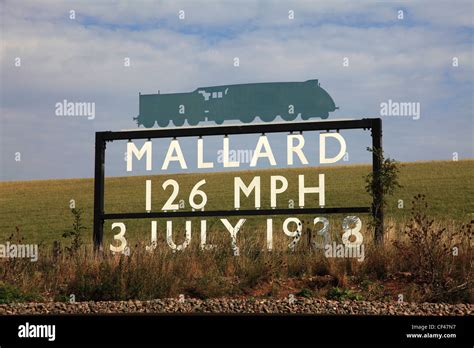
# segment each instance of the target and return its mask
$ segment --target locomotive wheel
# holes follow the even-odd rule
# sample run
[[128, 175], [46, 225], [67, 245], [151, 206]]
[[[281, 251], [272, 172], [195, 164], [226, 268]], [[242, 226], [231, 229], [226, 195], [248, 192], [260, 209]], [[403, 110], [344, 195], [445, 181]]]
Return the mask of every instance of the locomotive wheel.
[[262, 121], [266, 122], [270, 122], [274, 120], [276, 117], [276, 115], [266, 115], [262, 117], [260, 117]]
[[154, 126], [155, 122], [155, 120], [154, 120], [147, 119], [142, 122], [144, 123], [142, 123], [145, 128], [152, 128]]
[[296, 120], [294, 119], [298, 116], [294, 114], [289, 114], [285, 115], [286, 114], [282, 115], [282, 117], [285, 121], [289, 121]]
[[250, 116], [246, 116], [241, 119], [241, 121], [245, 123], [249, 123], [253, 121], [255, 118], [255, 116], [249, 115]]
[[160, 127], [164, 127], [168, 126], [169, 122], [169, 120], [165, 119], [160, 119], [159, 121], [158, 119], [158, 124]]
[[180, 117], [178, 118], [173, 119], [173, 124], [176, 126], [181, 126], [183, 125], [185, 120], [183, 120], [185, 119]]
[[198, 124], [199, 122], [199, 120], [195, 118], [192, 118], [187, 120], [189, 125], [194, 126]]

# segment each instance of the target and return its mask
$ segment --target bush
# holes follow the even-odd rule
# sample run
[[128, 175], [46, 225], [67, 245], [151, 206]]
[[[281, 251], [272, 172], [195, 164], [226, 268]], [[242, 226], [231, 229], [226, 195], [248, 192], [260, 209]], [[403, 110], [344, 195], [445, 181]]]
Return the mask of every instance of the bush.
[[25, 293], [13, 285], [7, 284], [0, 282], [0, 304], [6, 304], [14, 302], [18, 302], [33, 301], [39, 298], [34, 294], [29, 294]]
[[339, 301], [352, 300], [359, 300], [357, 301], [363, 300], [363, 296], [352, 291], [348, 289], [343, 289], [338, 287], [334, 287], [330, 289], [329, 289], [326, 295], [327, 298], [330, 299]]
[[427, 216], [425, 212], [428, 206], [423, 195], [416, 195], [412, 202], [411, 220], [404, 231], [407, 241], [394, 241], [393, 244], [397, 250], [402, 270], [411, 272], [415, 282], [421, 285], [424, 292], [424, 300], [432, 302], [445, 301], [452, 302], [460, 300], [467, 300], [471, 296], [472, 286], [472, 276], [471, 272], [472, 258], [471, 242], [472, 234], [472, 222], [455, 229], [448, 229], [440, 226]]
[[296, 296], [302, 297], [309, 298], [313, 297], [313, 293], [310, 289], [304, 288], [302, 290], [297, 293], [296, 292]]

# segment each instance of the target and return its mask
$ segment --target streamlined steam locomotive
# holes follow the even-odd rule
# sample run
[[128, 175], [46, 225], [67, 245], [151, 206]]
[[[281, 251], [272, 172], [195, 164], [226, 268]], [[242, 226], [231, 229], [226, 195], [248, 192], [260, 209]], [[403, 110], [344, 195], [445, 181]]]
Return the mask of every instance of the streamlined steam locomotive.
[[299, 116], [304, 120], [311, 118], [328, 118], [329, 114], [337, 109], [331, 96], [321, 87], [317, 79], [301, 82], [257, 83], [216, 86], [212, 87], [201, 87], [189, 93], [155, 94], [139, 94], [139, 115], [133, 119], [137, 121], [138, 126], [143, 125], [147, 128], [151, 128], [157, 123], [159, 127], [166, 127], [171, 120], [175, 126], [182, 126], [186, 119], [189, 125], [196, 125], [202, 121], [213, 121], [220, 125], [226, 120], [239, 120], [245, 123], [249, 123], [257, 117], [266, 122], [274, 120], [277, 116], [281, 116], [285, 121], [290, 121]]

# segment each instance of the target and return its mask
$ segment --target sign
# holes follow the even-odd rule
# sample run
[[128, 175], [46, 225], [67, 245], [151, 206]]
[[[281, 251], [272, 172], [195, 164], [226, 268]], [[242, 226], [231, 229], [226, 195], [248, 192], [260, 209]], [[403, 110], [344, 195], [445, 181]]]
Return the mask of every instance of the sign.
[[328, 118], [329, 114], [337, 109], [332, 98], [320, 85], [317, 79], [301, 82], [283, 82], [242, 84], [205, 87], [201, 87], [190, 93], [156, 94], [139, 94], [139, 114], [135, 119], [138, 124], [150, 128], [157, 124], [161, 127], [165, 127], [172, 121], [175, 126], [182, 126], [186, 119], [189, 125], [196, 125], [202, 121], [213, 121], [220, 125], [226, 120], [238, 120], [244, 123], [249, 123], [258, 117], [265, 122], [273, 121], [277, 116], [281, 116], [285, 121], [291, 121], [298, 117], [307, 120], [311, 118]]
[[[232, 224], [227, 217], [264, 216], [287, 216], [283, 226], [283, 232], [294, 239], [289, 246], [292, 250], [301, 237], [301, 224], [296, 216], [301, 214], [366, 213], [373, 213], [376, 223], [376, 240], [380, 241], [383, 228], [382, 192], [379, 174], [381, 163], [380, 153], [382, 146], [381, 119], [374, 119], [321, 121], [271, 124], [155, 129], [96, 133], [94, 212], [94, 243], [96, 250], [101, 249], [103, 240], [103, 225], [105, 220], [136, 219], [149, 218], [160, 219], [164, 218], [209, 217], [219, 217], [223, 227], [230, 233], [234, 254], [238, 255], [237, 239], [238, 231], [245, 222], [244, 218]], [[203, 161], [203, 145], [207, 136], [223, 136], [224, 167], [238, 167], [240, 163], [229, 161], [228, 154], [232, 135], [243, 134], [260, 134], [250, 165], [255, 166], [261, 161], [266, 161], [273, 165], [277, 165], [267, 133], [287, 133], [287, 157], [286, 165], [291, 165], [295, 160], [307, 165], [304, 144], [304, 132], [313, 131], [327, 131], [319, 135], [320, 148], [319, 159], [320, 163], [333, 163], [341, 159], [346, 150], [345, 140], [339, 131], [350, 129], [371, 129], [373, 153], [373, 172], [376, 184], [379, 188], [374, 194], [372, 207], [325, 207], [325, 174], [318, 174], [319, 186], [307, 187], [304, 175], [298, 175], [298, 202], [295, 208], [282, 209], [277, 207], [278, 195], [287, 190], [288, 182], [284, 176], [278, 175], [271, 176], [270, 183], [262, 183], [257, 175], [251, 181], [243, 181], [237, 172], [234, 177], [234, 210], [207, 210], [206, 186], [215, 184], [198, 177], [188, 198], [192, 210], [181, 210], [175, 201], [176, 195], [172, 194], [164, 206], [152, 210], [151, 181], [145, 178], [146, 194], [142, 211], [133, 212], [111, 213], [104, 212], [104, 178], [106, 141], [127, 140], [127, 171], [133, 171], [134, 162], [144, 161], [147, 170], [152, 174], [158, 173], [152, 169], [166, 170], [171, 162], [177, 162], [182, 169], [187, 169], [187, 161], [178, 140], [187, 137], [195, 137], [198, 160], [198, 168], [210, 168], [215, 163]], [[112, 227], [117, 245], [110, 245], [112, 252], [122, 252], [127, 248], [126, 227], [123, 222], [114, 222]], [[169, 138], [170, 142], [163, 162], [153, 164], [153, 138]], [[191, 222], [186, 222], [186, 241], [178, 246], [173, 243], [171, 220], [167, 225], [167, 240], [170, 247], [175, 250], [182, 250], [186, 248], [191, 237]], [[328, 137], [336, 139], [340, 145], [339, 153], [333, 157], [328, 157], [325, 152], [325, 142]], [[270, 185], [270, 207], [261, 206], [260, 187], [264, 184]], [[254, 201], [254, 209], [241, 209], [241, 199], [249, 199], [252, 194]], [[272, 250], [272, 223], [267, 220], [267, 249]], [[306, 199], [307, 195], [318, 195], [318, 206], [308, 207]], [[151, 222], [151, 249], [156, 243], [156, 221]], [[171, 179], [163, 184], [173, 188], [173, 192], [179, 189], [179, 181]], [[205, 221], [201, 226], [201, 246], [205, 245]], [[147, 139], [143, 146], [138, 147], [133, 143], [134, 139]], [[360, 221], [352, 219], [343, 221], [343, 226], [348, 226], [352, 221], [357, 227]], [[354, 243], [360, 242], [358, 237]], [[343, 240], [349, 237], [345, 234]], [[297, 226], [290, 230], [290, 226]]]

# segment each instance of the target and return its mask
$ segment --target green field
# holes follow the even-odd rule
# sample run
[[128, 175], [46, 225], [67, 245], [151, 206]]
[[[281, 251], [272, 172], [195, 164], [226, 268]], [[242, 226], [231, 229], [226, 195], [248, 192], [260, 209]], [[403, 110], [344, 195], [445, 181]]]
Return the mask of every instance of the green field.
[[[298, 195], [297, 180], [299, 174], [305, 174], [306, 186], [316, 186], [319, 173], [326, 173], [326, 207], [347, 206], [370, 206], [370, 196], [364, 191], [364, 176], [371, 170], [369, 165], [347, 166], [260, 170], [253, 171], [168, 175], [152, 176], [152, 210], [159, 211], [170, 195], [171, 187], [165, 192], [160, 185], [167, 179], [172, 178], [179, 182], [180, 190], [176, 201], [183, 200], [185, 204], [184, 210], [190, 210], [188, 199], [192, 187], [200, 180], [206, 179], [206, 184], [201, 187], [209, 197], [206, 210], [233, 209], [233, 177], [239, 175], [247, 184], [254, 175], [261, 175], [262, 196], [262, 208], [268, 208], [270, 204], [269, 190], [270, 182], [270, 175], [285, 175], [290, 183], [286, 192], [278, 196], [278, 207], [287, 208], [290, 199], [294, 200], [297, 208]], [[74, 199], [76, 207], [83, 210], [86, 240], [90, 241], [92, 234], [93, 192], [93, 179], [68, 179], [66, 180], [52, 180], [9, 182], [0, 182], [0, 242], [4, 242], [18, 228], [25, 241], [31, 243], [43, 241], [48, 244], [55, 240], [61, 240], [61, 235], [72, 223], [72, 215], [70, 211], [70, 201]], [[442, 161], [401, 163], [400, 183], [403, 187], [390, 199], [386, 215], [390, 221], [405, 221], [409, 218], [412, 197], [417, 193], [425, 194], [429, 205], [429, 214], [438, 219], [461, 222], [469, 221], [474, 218], [474, 190], [473, 186], [474, 168], [474, 160]], [[145, 180], [151, 177], [133, 177], [115, 177], [106, 179], [106, 212], [141, 212], [145, 210]], [[127, 237], [132, 238], [150, 239], [150, 220], [143, 220], [127, 221]], [[265, 228], [265, 217], [250, 219], [245, 227]], [[306, 206], [317, 206], [317, 195], [309, 194], [307, 198]], [[253, 203], [253, 195], [246, 199], [242, 198], [242, 208], [251, 208]], [[221, 222], [208, 220], [208, 231], [217, 226], [223, 229]], [[105, 224], [105, 236], [110, 239], [110, 221]], [[160, 222], [159, 233], [164, 232], [164, 222]], [[403, 200], [403, 209], [398, 208], [399, 200]], [[229, 220], [234, 223], [238, 221], [236, 217]], [[338, 220], [343, 216], [333, 218]]]

